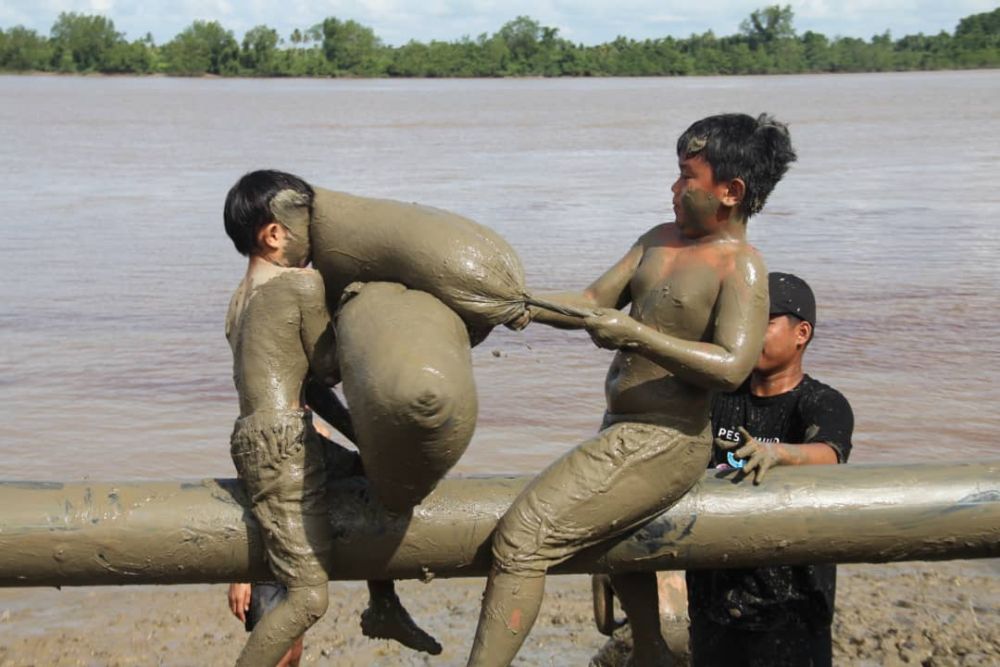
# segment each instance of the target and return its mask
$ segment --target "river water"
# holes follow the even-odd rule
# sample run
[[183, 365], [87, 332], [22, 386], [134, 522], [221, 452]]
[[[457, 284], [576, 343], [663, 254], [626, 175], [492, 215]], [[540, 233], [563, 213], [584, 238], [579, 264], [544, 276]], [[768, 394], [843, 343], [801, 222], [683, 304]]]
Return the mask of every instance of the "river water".
[[[266, 166], [291, 171], [318, 185], [364, 195], [416, 201], [459, 212], [499, 230], [521, 254], [532, 289], [583, 287], [617, 259], [640, 233], [670, 216], [670, 186], [677, 172], [673, 143], [688, 123], [721, 111], [771, 112], [789, 124], [800, 157], [749, 230], [771, 269], [797, 273], [812, 283], [820, 304], [818, 334], [806, 357], [807, 372], [845, 392], [856, 412], [854, 462], [995, 459], [1000, 421], [1000, 276], [1000, 71], [942, 73], [649, 79], [379, 81], [36, 77], [0, 77], [0, 199], [4, 248], [0, 265], [0, 480], [158, 479], [232, 475], [227, 440], [237, 408], [223, 326], [225, 306], [246, 265], [223, 233], [221, 210], [227, 188], [245, 171]], [[598, 428], [603, 407], [602, 381], [610, 355], [592, 346], [585, 334], [535, 326], [520, 334], [499, 329], [474, 352], [481, 411], [477, 434], [457, 473], [533, 472]]]

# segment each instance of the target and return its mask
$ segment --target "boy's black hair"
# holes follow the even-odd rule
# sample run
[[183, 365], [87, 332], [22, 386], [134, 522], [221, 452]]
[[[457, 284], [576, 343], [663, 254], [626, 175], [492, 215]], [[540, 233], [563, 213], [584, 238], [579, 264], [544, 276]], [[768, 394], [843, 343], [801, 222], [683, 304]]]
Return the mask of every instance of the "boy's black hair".
[[700, 154], [711, 167], [714, 179], [721, 182], [740, 178], [746, 184], [746, 191], [738, 209], [748, 218], [762, 209], [768, 196], [797, 156], [792, 146], [787, 126], [764, 113], [755, 119], [747, 114], [721, 114], [704, 118], [691, 125], [677, 140], [677, 155], [682, 158]]
[[271, 202], [278, 193], [284, 190], [292, 190], [306, 196], [311, 214], [314, 191], [310, 185], [300, 178], [289, 173], [273, 170], [259, 170], [244, 174], [227, 193], [224, 209], [224, 223], [226, 232], [233, 242], [238, 252], [244, 255], [250, 255], [257, 245], [257, 234], [260, 228], [274, 220], [274, 215], [271, 209]]

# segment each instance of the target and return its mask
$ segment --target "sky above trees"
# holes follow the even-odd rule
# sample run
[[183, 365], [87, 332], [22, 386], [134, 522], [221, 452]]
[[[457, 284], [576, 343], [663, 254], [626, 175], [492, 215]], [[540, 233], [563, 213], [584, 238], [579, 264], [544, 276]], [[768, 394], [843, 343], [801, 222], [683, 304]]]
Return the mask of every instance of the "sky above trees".
[[[295, 28], [304, 30], [332, 16], [370, 26], [386, 44], [400, 46], [409, 41], [455, 40], [467, 35], [474, 38], [520, 15], [530, 15], [544, 25], [559, 28], [559, 37], [589, 45], [611, 41], [620, 34], [636, 40], [669, 36], [682, 37], [711, 30], [718, 35], [735, 34], [746, 15], [766, 2], [758, 0], [532, 0], [3, 0], [0, 4], [0, 27], [21, 25], [47, 35], [55, 16], [62, 12], [104, 15], [113, 20], [117, 29], [133, 40], [151, 32], [156, 43], [168, 42], [194, 20], [218, 21], [239, 35], [263, 23], [288, 36]], [[786, 0], [795, 13], [796, 27], [801, 33], [810, 30], [830, 36], [870, 38], [889, 30], [894, 37], [920, 33], [932, 35], [942, 31], [952, 32], [961, 17], [997, 8], [996, 0]]]

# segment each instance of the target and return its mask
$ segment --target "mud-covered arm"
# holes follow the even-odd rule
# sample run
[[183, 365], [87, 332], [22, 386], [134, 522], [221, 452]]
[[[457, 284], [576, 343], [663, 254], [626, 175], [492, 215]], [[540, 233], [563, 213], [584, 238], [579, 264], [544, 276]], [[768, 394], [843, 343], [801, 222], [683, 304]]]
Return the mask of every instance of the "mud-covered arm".
[[[644, 251], [643, 239], [639, 239], [623, 257], [582, 292], [540, 292], [536, 296], [547, 301], [574, 309], [589, 311], [601, 308], [622, 308], [631, 301], [629, 284], [642, 258]], [[568, 329], [579, 329], [584, 327], [583, 319], [558, 313], [536, 306], [529, 306], [531, 321], [537, 321], [554, 327]]]
[[339, 365], [337, 360], [335, 331], [326, 305], [324, 283], [319, 273], [310, 269], [301, 270], [299, 290], [301, 325], [300, 329], [303, 348], [307, 356], [312, 376], [327, 386], [333, 386], [340, 381]]
[[347, 408], [331, 388], [310, 376], [305, 386], [305, 399], [310, 408], [323, 419], [352, 442], [356, 442], [356, 437], [351, 417]]
[[738, 388], [749, 374], [761, 352], [768, 316], [767, 274], [762, 261], [755, 253], [747, 252], [736, 257], [734, 267], [722, 280], [714, 314], [715, 319], [714, 336], [711, 342], [690, 341], [666, 334], [644, 324], [617, 310], [606, 310], [583, 321], [595, 344], [606, 349], [622, 349], [641, 355], [666, 369], [678, 377], [701, 387], [722, 391], [732, 391]]
[[742, 425], [738, 430], [742, 439], [738, 442], [716, 438], [715, 445], [725, 451], [732, 451], [735, 457], [743, 461], [741, 471], [743, 476], [752, 477], [755, 484], [762, 483], [768, 471], [773, 466], [835, 464], [839, 462], [837, 449], [828, 442], [809, 442], [800, 444], [776, 442], [763, 442], [753, 437]]
[[303, 274], [300, 305], [302, 342], [309, 361], [310, 373], [304, 385], [305, 401], [313, 411], [351, 441], [355, 442], [355, 433], [349, 412], [331, 388], [341, 380], [336, 350], [336, 336], [326, 303], [324, 284], [319, 272], [304, 269]]

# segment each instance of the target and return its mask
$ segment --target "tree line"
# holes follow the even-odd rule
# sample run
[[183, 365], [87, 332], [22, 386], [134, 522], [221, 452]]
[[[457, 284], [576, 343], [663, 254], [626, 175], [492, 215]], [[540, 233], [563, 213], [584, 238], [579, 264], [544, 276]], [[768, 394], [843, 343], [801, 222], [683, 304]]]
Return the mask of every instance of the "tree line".
[[735, 35], [719, 37], [710, 31], [685, 38], [632, 39], [621, 36], [610, 42], [589, 46], [561, 38], [558, 29], [544, 26], [530, 17], [520, 16], [502, 26], [497, 32], [451, 41], [409, 42], [401, 46], [386, 45], [370, 28], [355, 21], [330, 17], [305, 30], [295, 29], [286, 39], [264, 24], [248, 30], [240, 41], [217, 21], [195, 21], [164, 45], [157, 45], [150, 34], [130, 42], [106, 16], [61, 12], [47, 37], [22, 26], [0, 30], [0, 70], [72, 73], [144, 74], [288, 77], [407, 77], [648, 76], [771, 74], [815, 72], [855, 72], [987, 68], [1000, 66], [1000, 9], [962, 18], [953, 33], [919, 34], [893, 39], [887, 31], [868, 40], [795, 31], [791, 6], [772, 5], [752, 12]]

